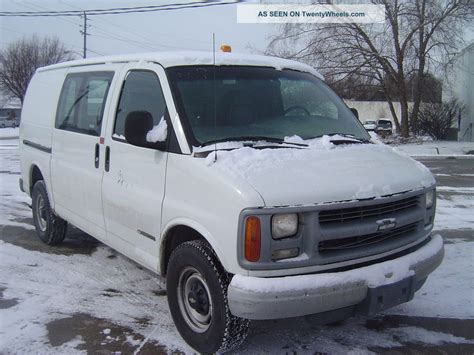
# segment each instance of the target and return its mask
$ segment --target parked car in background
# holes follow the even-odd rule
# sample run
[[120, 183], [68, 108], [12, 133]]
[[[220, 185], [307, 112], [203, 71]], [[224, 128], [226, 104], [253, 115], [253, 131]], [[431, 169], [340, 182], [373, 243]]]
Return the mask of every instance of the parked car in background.
[[366, 120], [363, 125], [366, 130], [369, 131], [374, 131], [376, 127], [376, 121], [374, 120]]
[[15, 120], [10, 119], [7, 117], [0, 117], [0, 128], [13, 128], [18, 127], [18, 122]]
[[393, 131], [393, 125], [391, 121], [387, 119], [379, 119], [376, 124], [375, 131], [378, 135], [383, 137], [387, 136], [392, 135]]

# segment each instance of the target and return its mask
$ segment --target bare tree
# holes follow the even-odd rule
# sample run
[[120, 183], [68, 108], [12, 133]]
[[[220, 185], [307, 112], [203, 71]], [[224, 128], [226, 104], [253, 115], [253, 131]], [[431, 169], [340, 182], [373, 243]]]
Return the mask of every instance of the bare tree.
[[66, 49], [64, 45], [55, 37], [48, 37], [41, 39], [35, 36], [29, 38], [25, 38], [11, 44], [4, 50], [0, 52], [0, 89], [11, 96], [19, 99], [23, 103], [24, 97], [29, 83], [37, 68], [73, 59], [72, 52]]
[[[462, 41], [463, 27], [472, 18], [473, 10], [472, 0], [370, 0], [374, 4], [384, 5], [386, 17], [385, 24], [369, 24], [343, 23], [322, 25], [308, 24], [288, 24], [281, 26], [277, 34], [272, 39], [267, 49], [267, 53], [305, 61], [319, 68], [329, 81], [337, 82], [352, 76], [359, 76], [367, 83], [372, 83], [381, 87], [387, 100], [398, 131], [405, 137], [409, 135], [409, 111], [408, 104], [409, 98], [413, 96], [414, 106], [412, 114], [415, 118], [419, 111], [423, 87], [423, 79], [426, 75], [428, 67], [435, 71], [443, 60], [450, 57], [457, 49]], [[401, 106], [400, 118], [396, 113], [393, 101], [399, 101]], [[416, 82], [409, 83], [410, 79]]]

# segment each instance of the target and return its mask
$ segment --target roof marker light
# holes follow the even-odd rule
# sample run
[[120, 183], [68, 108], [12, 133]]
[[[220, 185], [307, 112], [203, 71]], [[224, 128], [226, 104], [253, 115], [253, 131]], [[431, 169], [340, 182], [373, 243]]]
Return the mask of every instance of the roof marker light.
[[222, 52], [226, 52], [228, 53], [232, 52], [232, 49], [230, 45], [221, 45], [220, 49]]

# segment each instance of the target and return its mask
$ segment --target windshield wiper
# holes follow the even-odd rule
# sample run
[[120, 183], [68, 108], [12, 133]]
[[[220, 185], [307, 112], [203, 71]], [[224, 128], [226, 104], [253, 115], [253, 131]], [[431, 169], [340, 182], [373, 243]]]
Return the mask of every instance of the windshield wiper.
[[239, 137], [229, 137], [215, 140], [209, 141], [201, 145], [202, 146], [206, 146], [218, 143], [236, 141], [243, 142], [247, 141], [256, 142], [263, 141], [273, 143], [284, 144], [288, 144], [296, 146], [306, 147], [309, 145], [302, 143], [297, 143], [285, 141], [284, 139], [271, 137], [259, 136], [241, 136]]
[[337, 142], [347, 142], [350, 140], [355, 143], [372, 143], [370, 140], [362, 138], [360, 138], [350, 134], [340, 133], [327, 133], [329, 134], [325, 134], [314, 137], [315, 138], [320, 138], [326, 135], [332, 137], [332, 136], [336, 136], [338, 135], [348, 139], [348, 140], [338, 139], [331, 141], [332, 143]]

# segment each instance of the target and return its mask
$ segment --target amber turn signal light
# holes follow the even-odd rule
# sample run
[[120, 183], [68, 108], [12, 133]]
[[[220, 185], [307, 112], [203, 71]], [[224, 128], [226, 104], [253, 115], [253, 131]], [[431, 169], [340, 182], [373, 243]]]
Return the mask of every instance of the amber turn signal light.
[[260, 218], [253, 216], [246, 218], [245, 233], [245, 259], [251, 262], [255, 262], [260, 259], [261, 239], [261, 235]]
[[230, 45], [221, 45], [220, 49], [222, 52], [226, 52], [228, 53], [232, 52], [232, 49]]

